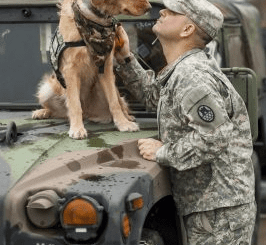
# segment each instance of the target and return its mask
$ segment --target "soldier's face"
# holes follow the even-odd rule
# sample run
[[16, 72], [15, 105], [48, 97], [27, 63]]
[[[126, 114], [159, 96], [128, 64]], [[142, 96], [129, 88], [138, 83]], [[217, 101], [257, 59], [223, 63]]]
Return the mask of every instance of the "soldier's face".
[[184, 29], [184, 27], [187, 23], [188, 22], [188, 18], [183, 14], [176, 13], [168, 9], [164, 9], [160, 11], [160, 17], [157, 21], [152, 30], [158, 36], [164, 39], [175, 39], [179, 38], [181, 33]]

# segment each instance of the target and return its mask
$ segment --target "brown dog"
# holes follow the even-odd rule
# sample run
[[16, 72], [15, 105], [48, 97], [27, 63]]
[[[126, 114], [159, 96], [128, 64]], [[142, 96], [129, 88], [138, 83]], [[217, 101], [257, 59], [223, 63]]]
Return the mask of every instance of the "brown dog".
[[[120, 131], [136, 131], [140, 129], [137, 124], [133, 122], [134, 118], [128, 114], [128, 108], [123, 98], [120, 97], [118, 90], [115, 85], [115, 77], [113, 71], [113, 65], [115, 30], [112, 16], [120, 14], [124, 14], [137, 16], [142, 15], [149, 10], [151, 6], [147, 0], [63, 0], [61, 4], [60, 18], [58, 31], [51, 48], [56, 53], [59, 47], [63, 50], [58, 59], [58, 67], [52, 75], [46, 75], [41, 82], [37, 94], [39, 101], [43, 108], [33, 112], [32, 118], [37, 119], [44, 119], [52, 117], [61, 118], [69, 118], [70, 122], [69, 136], [76, 139], [81, 139], [86, 137], [87, 133], [83, 123], [83, 117], [95, 122], [108, 123], [113, 120], [115, 124]], [[62, 40], [62, 45], [56, 46]], [[50, 59], [54, 59], [53, 54]]]

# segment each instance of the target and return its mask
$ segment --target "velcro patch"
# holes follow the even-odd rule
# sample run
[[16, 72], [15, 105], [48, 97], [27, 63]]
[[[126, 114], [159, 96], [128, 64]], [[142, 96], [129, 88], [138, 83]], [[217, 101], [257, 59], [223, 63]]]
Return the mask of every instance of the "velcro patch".
[[227, 112], [221, 106], [215, 97], [211, 93], [208, 89], [202, 87], [200, 88], [195, 88], [188, 94], [184, 97], [181, 103], [185, 113], [189, 120], [189, 125], [197, 130], [201, 133], [207, 133], [213, 131], [225, 122], [227, 117]]

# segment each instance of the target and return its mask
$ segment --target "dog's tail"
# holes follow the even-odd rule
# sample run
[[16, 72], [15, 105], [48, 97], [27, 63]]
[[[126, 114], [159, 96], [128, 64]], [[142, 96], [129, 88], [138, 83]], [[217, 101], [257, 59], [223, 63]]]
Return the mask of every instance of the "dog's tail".
[[65, 91], [65, 90], [58, 81], [55, 74], [53, 73], [51, 74], [45, 74], [42, 79], [39, 85], [37, 95], [40, 104], [43, 105], [54, 96], [60, 96], [64, 95]]
[[54, 117], [62, 118], [66, 118], [67, 116], [66, 101], [65, 90], [58, 81], [55, 74], [51, 74], [45, 74], [42, 79], [39, 85], [37, 93], [37, 97], [41, 106], [47, 110], [49, 110], [50, 115]]

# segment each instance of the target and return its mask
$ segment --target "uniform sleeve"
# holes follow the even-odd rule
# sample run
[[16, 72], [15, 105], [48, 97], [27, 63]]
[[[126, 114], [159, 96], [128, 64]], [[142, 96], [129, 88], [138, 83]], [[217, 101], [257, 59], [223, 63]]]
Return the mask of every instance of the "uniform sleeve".
[[163, 165], [172, 166], [181, 171], [182, 171], [194, 168], [204, 163], [211, 162], [222, 154], [226, 152], [229, 140], [232, 136], [233, 124], [229, 118], [225, 108], [223, 99], [218, 92], [213, 89], [201, 86], [193, 89], [184, 96], [181, 100], [181, 102], [177, 102], [175, 97], [174, 99], [174, 103], [180, 103], [180, 112], [188, 126], [188, 132], [182, 137], [175, 142], [169, 142], [162, 146], [157, 153], [157, 162]]
[[156, 108], [159, 100], [160, 85], [155, 79], [155, 72], [151, 70], [147, 70], [143, 69], [134, 56], [132, 54], [132, 58], [129, 63], [121, 64], [117, 67], [116, 71], [121, 78], [127, 89], [135, 96], [137, 100], [141, 101], [146, 107], [146, 108], [151, 109]]

